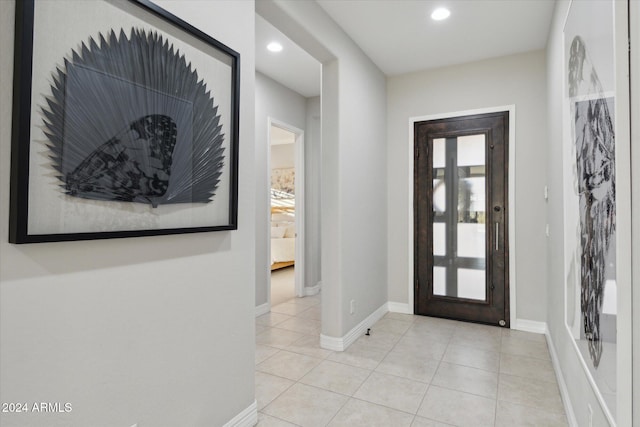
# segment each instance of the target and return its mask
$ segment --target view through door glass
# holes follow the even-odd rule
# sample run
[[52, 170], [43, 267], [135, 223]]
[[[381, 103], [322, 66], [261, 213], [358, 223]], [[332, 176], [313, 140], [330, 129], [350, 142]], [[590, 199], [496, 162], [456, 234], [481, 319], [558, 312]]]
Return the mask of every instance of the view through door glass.
[[488, 114], [415, 123], [415, 146], [416, 150], [415, 173], [415, 261], [416, 294], [415, 313], [508, 326], [508, 275], [507, 218], [507, 158], [508, 113]]
[[481, 300], [486, 300], [485, 245], [486, 238], [485, 191], [485, 134], [448, 138], [433, 139], [433, 252], [434, 256], [433, 277], [433, 291], [435, 295]]

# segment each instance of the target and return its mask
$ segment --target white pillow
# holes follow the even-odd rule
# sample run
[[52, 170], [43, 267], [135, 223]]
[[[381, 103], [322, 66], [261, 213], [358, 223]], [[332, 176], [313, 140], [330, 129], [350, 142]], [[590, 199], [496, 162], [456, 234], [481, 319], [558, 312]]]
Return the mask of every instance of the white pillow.
[[285, 229], [284, 238], [292, 238], [296, 237], [295, 224], [294, 225], [290, 225], [285, 228], [286, 227], [279, 227]]
[[271, 238], [282, 238], [284, 237], [287, 230], [287, 228], [283, 227], [271, 227]]

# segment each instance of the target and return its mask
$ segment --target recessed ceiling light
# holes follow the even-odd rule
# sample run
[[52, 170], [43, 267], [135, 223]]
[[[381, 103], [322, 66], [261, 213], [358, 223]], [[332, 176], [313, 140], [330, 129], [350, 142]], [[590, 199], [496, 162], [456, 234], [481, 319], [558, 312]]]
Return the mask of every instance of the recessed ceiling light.
[[267, 49], [272, 52], [279, 52], [283, 50], [283, 47], [280, 43], [276, 42], [272, 42], [267, 45]]
[[433, 20], [437, 20], [437, 21], [446, 19], [450, 16], [450, 12], [448, 9], [444, 8], [437, 8], [432, 12], [431, 17]]

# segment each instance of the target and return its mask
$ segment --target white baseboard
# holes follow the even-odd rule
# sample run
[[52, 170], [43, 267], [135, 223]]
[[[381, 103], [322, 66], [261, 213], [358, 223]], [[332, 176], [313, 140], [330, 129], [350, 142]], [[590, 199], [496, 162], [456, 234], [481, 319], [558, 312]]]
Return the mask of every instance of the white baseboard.
[[268, 302], [261, 305], [255, 307], [255, 316], [257, 317], [264, 314], [268, 313], [270, 310], [270, 305]]
[[527, 332], [542, 334], [546, 334], [548, 331], [547, 324], [544, 322], [535, 321], [523, 319], [516, 319], [515, 325], [511, 324], [511, 329]]
[[323, 348], [335, 351], [344, 351], [361, 336], [366, 332], [366, 330], [372, 326], [388, 312], [388, 303], [385, 303], [381, 306], [342, 337], [332, 337], [321, 334], [320, 339], [320, 346]]
[[257, 402], [255, 400], [252, 404], [224, 425], [223, 427], [252, 427], [257, 424], [258, 420]]
[[405, 314], [414, 314], [412, 307], [407, 303], [401, 303], [389, 301], [388, 304], [388, 310], [389, 312]]
[[322, 283], [320, 280], [315, 286], [307, 287], [304, 288], [305, 296], [312, 296], [317, 294], [320, 292]]
[[568, 390], [567, 385], [564, 379], [555, 347], [554, 343], [548, 330], [546, 330], [545, 335], [556, 377], [562, 400], [564, 405], [568, 423], [570, 427], [578, 427], [578, 425], [571, 402]]

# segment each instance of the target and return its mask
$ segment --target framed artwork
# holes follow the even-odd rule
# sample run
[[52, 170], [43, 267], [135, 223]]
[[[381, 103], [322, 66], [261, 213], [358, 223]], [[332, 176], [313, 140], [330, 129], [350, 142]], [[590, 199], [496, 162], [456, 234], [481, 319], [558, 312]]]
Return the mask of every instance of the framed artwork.
[[235, 51], [147, 0], [48, 1], [24, 0], [16, 2], [16, 23], [11, 174], [10, 243], [27, 243], [113, 238], [227, 230], [237, 229], [238, 140], [240, 55]]
[[563, 152], [564, 160], [565, 286], [566, 324], [580, 359], [609, 419], [614, 422], [616, 405], [617, 345], [616, 218], [615, 64], [614, 13], [613, 1], [594, 2], [574, 0], [570, 5], [564, 28], [564, 140]]

